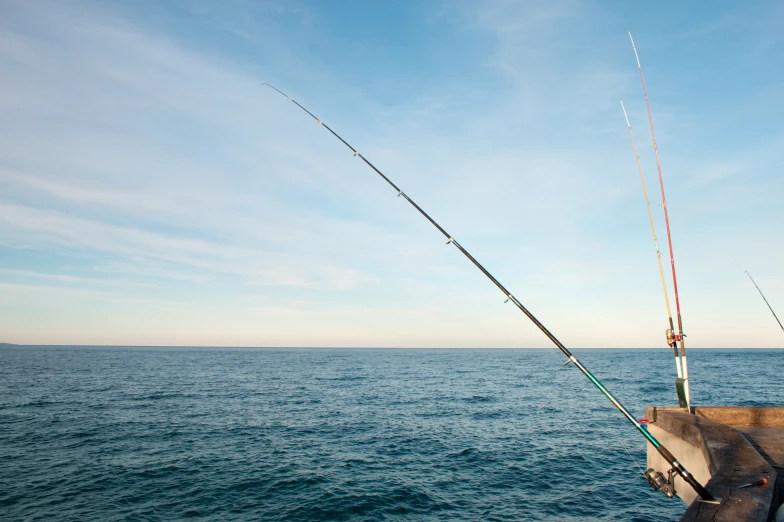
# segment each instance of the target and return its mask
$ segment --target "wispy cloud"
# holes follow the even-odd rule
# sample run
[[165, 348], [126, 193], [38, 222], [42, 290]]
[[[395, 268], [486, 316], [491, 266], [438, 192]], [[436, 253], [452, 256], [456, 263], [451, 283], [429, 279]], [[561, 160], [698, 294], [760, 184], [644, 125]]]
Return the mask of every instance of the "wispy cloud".
[[[269, 3], [111, 4], [20, 2], [0, 5], [0, 284], [6, 285], [0, 308], [25, 310], [26, 321], [0, 321], [0, 336], [36, 341], [27, 329], [44, 310], [51, 330], [39, 339], [132, 343], [195, 344], [542, 346], [544, 338], [512, 313], [491, 306], [499, 296], [401, 198], [295, 106], [259, 83], [273, 81], [324, 119], [393, 179], [574, 345], [660, 345], [649, 317], [658, 317], [659, 296], [635, 168], [617, 99], [635, 97], [629, 108], [644, 147], [645, 119], [622, 14], [585, 2], [417, 5], [427, 26], [407, 40], [383, 41], [383, 35], [345, 33], [319, 4]], [[660, 95], [656, 107], [676, 223], [697, 324], [712, 324], [698, 313], [715, 286], [694, 268], [711, 261], [708, 245], [729, 239], [700, 220], [710, 217], [738, 236], [731, 238], [776, 265], [784, 251], [765, 247], [763, 229], [744, 236], [739, 230], [782, 216], [771, 203], [780, 187], [775, 133], [721, 151], [709, 162], [697, 161], [710, 143], [693, 141], [717, 120], [702, 121], [674, 97], [678, 78], [661, 79], [661, 57], [650, 82]], [[89, 338], [62, 325], [75, 314], [52, 305], [77, 296], [82, 332], [109, 297], [115, 313], [100, 334]], [[721, 221], [721, 212], [739, 195], [746, 215], [738, 222]], [[720, 323], [698, 345], [723, 343], [728, 330]], [[623, 317], [624, 326], [608, 341], [605, 316]], [[708, 34], [722, 18], [706, 17], [696, 29]], [[24, 298], [27, 284], [35, 301]]]

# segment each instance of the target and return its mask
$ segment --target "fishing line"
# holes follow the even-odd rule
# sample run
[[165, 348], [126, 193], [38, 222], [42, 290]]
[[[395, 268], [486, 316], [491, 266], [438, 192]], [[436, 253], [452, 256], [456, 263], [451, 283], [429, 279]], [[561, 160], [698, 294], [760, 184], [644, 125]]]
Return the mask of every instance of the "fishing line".
[[276, 91], [308, 114], [317, 124], [321, 125], [353, 152], [354, 157], [358, 157], [391, 186], [397, 193], [397, 197], [402, 197], [409, 203], [439, 231], [447, 240], [447, 245], [451, 244], [456, 248], [488, 278], [505, 296], [505, 303], [510, 301], [532, 321], [553, 343], [567, 358], [565, 365], [574, 364], [612, 403], [657, 450], [672, 467], [697, 493], [704, 502], [718, 502], [672, 454], [644, 427], [637, 420], [569, 350], [510, 292], [451, 235], [417, 204], [366, 158], [322, 121], [289, 96], [273, 86], [263, 82], [261, 83]]
[[784, 331], [784, 326], [779, 319], [775, 313], [759, 287], [754, 280], [750, 274], [740, 262], [740, 261], [736, 260], [740, 266], [744, 271], [757, 289], [763, 299], [776, 320], [783, 331]]
[[623, 438], [624, 437], [620, 437], [616, 440], [620, 441], [622, 446], [627, 454], [639, 471], [642, 476], [645, 477], [645, 473], [642, 468], [637, 461], [630, 452], [626, 443]]
[[685, 345], [685, 336], [683, 332], [682, 320], [674, 258], [665, 192], [661, 167], [651, 110], [642, 68], [634, 41], [630, 31], [629, 34], [637, 62], [649, 119], [662, 197], [662, 206], [664, 214], [670, 257], [678, 325], [678, 334], [673, 336], [674, 341], [680, 341], [681, 356], [683, 379], [682, 383], [687, 409], [691, 413], [690, 398], [690, 385], [688, 379], [688, 368]]

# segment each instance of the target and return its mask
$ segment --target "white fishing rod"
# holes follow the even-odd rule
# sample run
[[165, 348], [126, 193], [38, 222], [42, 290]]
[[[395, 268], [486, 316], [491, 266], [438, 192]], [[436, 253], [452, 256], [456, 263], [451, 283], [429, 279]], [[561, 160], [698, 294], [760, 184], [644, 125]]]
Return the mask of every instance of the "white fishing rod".
[[[683, 379], [683, 374], [681, 357], [678, 352], [677, 344], [674, 339], [672, 333], [674, 329], [673, 320], [672, 316], [664, 271], [661, 258], [661, 254], [658, 243], [654, 220], [652, 213], [645, 180], [639, 154], [636, 146], [636, 142], [633, 133], [623, 101], [620, 102], [631, 140], [641, 181], [656, 251], [658, 266], [662, 284], [669, 324], [669, 328], [666, 332], [667, 342], [673, 351], [675, 360], [677, 379]], [[679, 394], [680, 407], [688, 408], [686, 401], [681, 399]], [[676, 381], [676, 393], [678, 390], [678, 381]]]

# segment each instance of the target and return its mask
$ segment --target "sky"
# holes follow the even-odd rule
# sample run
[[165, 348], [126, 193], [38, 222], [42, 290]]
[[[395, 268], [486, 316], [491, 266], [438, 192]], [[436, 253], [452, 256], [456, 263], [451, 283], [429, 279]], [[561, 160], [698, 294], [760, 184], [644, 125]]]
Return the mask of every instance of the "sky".
[[360, 2], [242, 1], [140, 2], [13, 0], [0, 3], [0, 342], [35, 344], [405, 347], [545, 347], [548, 339], [402, 198], [308, 115], [260, 82], [275, 85], [313, 112], [391, 178], [481, 262], [568, 347], [663, 347], [667, 317], [640, 179], [619, 100], [624, 100], [640, 153], [665, 264], [670, 267], [655, 159], [642, 89], [627, 31], [633, 32], [645, 73], [665, 184], [687, 347], [783, 347], [784, 335], [736, 260], [742, 260], [774, 308], [784, 315], [784, 204], [784, 103], [784, 5], [779, 2]]

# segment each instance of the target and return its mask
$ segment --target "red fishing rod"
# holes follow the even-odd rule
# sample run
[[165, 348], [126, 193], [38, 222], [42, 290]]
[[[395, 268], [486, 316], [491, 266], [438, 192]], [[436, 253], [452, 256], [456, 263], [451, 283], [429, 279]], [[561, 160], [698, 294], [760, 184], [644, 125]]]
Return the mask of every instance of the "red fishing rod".
[[681, 357], [683, 377], [676, 380], [679, 395], [685, 402], [687, 410], [691, 412], [690, 399], [690, 388], [688, 378], [688, 369], [680, 305], [671, 234], [668, 215], [668, 211], [661, 167], [651, 110], [642, 68], [634, 41], [629, 31], [630, 38], [637, 62], [645, 99], [650, 125], [662, 197], [662, 206], [665, 218], [665, 223], [669, 248], [678, 326], [679, 333], [675, 334], [671, 329], [667, 331], [668, 344], [680, 342]]

